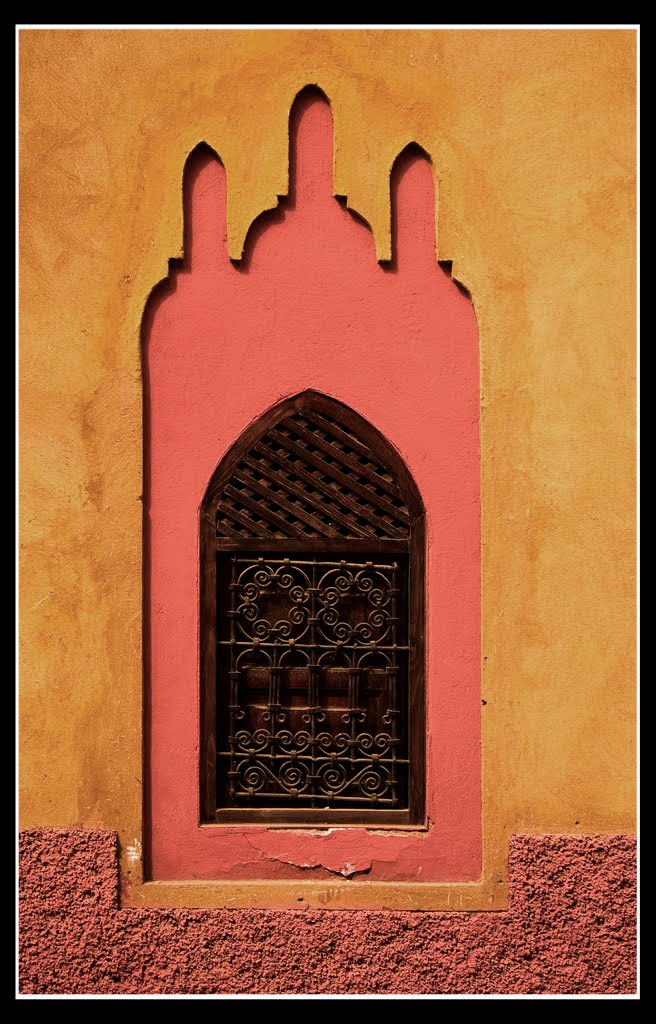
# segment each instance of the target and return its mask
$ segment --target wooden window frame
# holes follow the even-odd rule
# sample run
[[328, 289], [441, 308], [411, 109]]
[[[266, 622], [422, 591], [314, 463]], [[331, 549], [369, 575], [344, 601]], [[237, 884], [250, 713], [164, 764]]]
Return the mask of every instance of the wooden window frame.
[[[249, 426], [231, 447], [215, 470], [200, 509], [200, 600], [199, 604], [200, 644], [200, 755], [199, 762], [200, 824], [238, 824], [295, 826], [364, 826], [415, 827], [425, 825], [426, 753], [425, 616], [425, 513], [419, 491], [401, 455], [377, 429], [346, 405], [311, 390], [277, 404]], [[342, 554], [406, 555], [408, 560], [407, 624], [409, 652], [407, 686], [408, 755], [411, 763], [408, 781], [408, 808], [402, 810], [278, 808], [216, 808], [217, 737], [216, 730], [217, 694], [217, 552], [244, 551], [250, 550], [291, 555], [300, 551]], [[330, 416], [361, 437], [397, 481], [410, 515], [408, 539], [276, 539], [217, 538], [215, 506], [239, 462], [262, 435], [292, 414], [312, 409]]]

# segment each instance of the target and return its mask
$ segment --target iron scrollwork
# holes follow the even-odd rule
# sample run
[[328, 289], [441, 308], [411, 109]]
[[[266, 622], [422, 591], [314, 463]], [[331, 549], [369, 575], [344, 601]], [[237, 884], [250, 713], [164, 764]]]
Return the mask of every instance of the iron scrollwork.
[[229, 806], [401, 808], [407, 804], [408, 759], [404, 709], [399, 703], [406, 669], [405, 608], [402, 592], [403, 570], [398, 561], [382, 564], [303, 558], [276, 558], [233, 555], [230, 559], [229, 598], [220, 645], [229, 686], [219, 736], [219, 779]]

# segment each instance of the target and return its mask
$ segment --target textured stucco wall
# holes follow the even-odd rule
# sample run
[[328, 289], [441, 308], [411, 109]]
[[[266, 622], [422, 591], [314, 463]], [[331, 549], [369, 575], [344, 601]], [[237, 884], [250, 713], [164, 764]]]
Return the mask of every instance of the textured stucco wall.
[[20, 39], [21, 147], [21, 813], [23, 826], [73, 825], [118, 829], [126, 866], [139, 878], [142, 798], [142, 424], [139, 331], [146, 298], [182, 245], [181, 173], [188, 153], [202, 138], [215, 148], [227, 168], [229, 252], [239, 258], [249, 222], [287, 189], [287, 117], [294, 95], [307, 82], [319, 83], [331, 99], [336, 128], [335, 189], [371, 224], [379, 258], [389, 257], [389, 171], [396, 154], [413, 138], [431, 154], [438, 182], [438, 251], [473, 295], [480, 331], [482, 406], [483, 853], [489, 870], [504, 862], [511, 832], [626, 832], [634, 829], [634, 169], [635, 34], [627, 31], [253, 32], [26, 31]]
[[119, 908], [116, 834], [110, 832], [32, 830], [21, 837], [21, 991], [25, 993], [432, 993], [634, 993], [636, 985], [635, 926], [635, 841], [629, 836], [519, 836], [510, 843], [509, 910], [489, 913], [441, 913], [147, 909]]

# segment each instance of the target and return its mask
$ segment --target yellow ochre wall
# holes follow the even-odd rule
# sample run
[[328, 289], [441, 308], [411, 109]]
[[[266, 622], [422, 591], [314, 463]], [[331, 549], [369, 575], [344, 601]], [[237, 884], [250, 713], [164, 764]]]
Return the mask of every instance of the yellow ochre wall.
[[380, 260], [390, 255], [389, 171], [395, 156], [412, 139], [431, 153], [438, 184], [438, 254], [472, 293], [480, 330], [482, 398], [482, 557], [484, 877], [502, 879], [511, 832], [633, 831], [635, 747], [634, 587], [635, 321], [635, 32], [630, 30], [234, 31], [24, 30], [20, 32], [20, 318], [20, 469], [21, 825], [118, 828], [127, 864], [138, 878], [142, 796], [142, 416], [139, 330], [146, 298], [182, 248], [181, 172], [190, 149], [203, 139], [219, 153], [227, 169], [230, 252], [239, 259], [248, 225], [287, 188], [287, 119], [295, 94], [307, 83], [319, 84], [331, 101], [335, 123], [335, 188], [371, 224]]

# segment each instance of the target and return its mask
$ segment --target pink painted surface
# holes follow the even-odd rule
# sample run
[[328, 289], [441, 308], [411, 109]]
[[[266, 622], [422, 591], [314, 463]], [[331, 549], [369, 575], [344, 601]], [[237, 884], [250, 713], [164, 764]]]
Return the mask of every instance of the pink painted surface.
[[116, 835], [111, 832], [34, 830], [21, 835], [20, 991], [29, 993], [634, 993], [636, 988], [635, 841], [631, 836], [516, 836], [510, 844], [509, 907], [505, 912], [448, 913], [147, 909], [120, 908]]
[[[309, 865], [348, 876], [366, 871], [371, 879], [471, 880], [481, 871], [479, 391], [478, 334], [472, 304], [436, 261], [433, 174], [422, 154], [405, 152], [392, 174], [396, 259], [391, 267], [377, 264], [371, 231], [332, 195], [332, 121], [328, 103], [307, 92], [298, 100], [292, 123], [289, 198], [253, 224], [240, 267], [229, 261], [226, 248], [226, 173], [207, 151], [191, 158], [186, 175], [185, 267], [179, 265], [153, 295], [144, 321], [147, 431], [147, 496], [149, 515], [149, 792], [146, 811], [149, 834], [150, 878], [300, 878]], [[391, 835], [362, 828], [336, 829], [318, 836], [301, 831], [277, 832], [255, 827], [199, 827], [198, 512], [208, 483], [221, 457], [251, 422], [280, 400], [309, 388], [331, 395], [363, 415], [398, 448], [420, 489], [427, 511], [427, 808], [429, 831]]]

